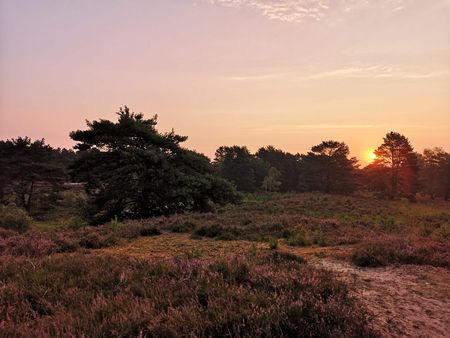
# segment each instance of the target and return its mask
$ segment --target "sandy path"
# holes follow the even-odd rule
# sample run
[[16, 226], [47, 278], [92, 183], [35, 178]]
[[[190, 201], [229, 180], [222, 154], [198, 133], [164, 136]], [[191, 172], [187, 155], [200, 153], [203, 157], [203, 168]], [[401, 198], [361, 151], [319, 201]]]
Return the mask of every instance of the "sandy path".
[[387, 337], [450, 337], [450, 269], [410, 265], [406, 266], [377, 268], [358, 268], [348, 263], [327, 258], [319, 258], [310, 256], [309, 260], [313, 265], [333, 271], [350, 284], [354, 284], [357, 291], [357, 296], [362, 302], [374, 314], [374, 325], [377, 330]]
[[[334, 247], [319, 248], [315, 247], [293, 248], [280, 243], [280, 250], [294, 253], [306, 258], [312, 265], [333, 271], [341, 278], [354, 287], [360, 300], [374, 315], [373, 324], [378, 331], [387, 337], [450, 337], [450, 269], [408, 265], [396, 267], [374, 268], [359, 268], [343, 260], [351, 254], [351, 247]], [[226, 256], [230, 254], [242, 254], [257, 250], [268, 250], [267, 243], [255, 243], [244, 241], [217, 241], [212, 239], [192, 240], [188, 234], [165, 234], [160, 236], [143, 238], [115, 247], [94, 251], [98, 254], [127, 255], [142, 259], [151, 258], [193, 257], [200, 258], [217, 258]], [[336, 257], [342, 258], [337, 261]]]

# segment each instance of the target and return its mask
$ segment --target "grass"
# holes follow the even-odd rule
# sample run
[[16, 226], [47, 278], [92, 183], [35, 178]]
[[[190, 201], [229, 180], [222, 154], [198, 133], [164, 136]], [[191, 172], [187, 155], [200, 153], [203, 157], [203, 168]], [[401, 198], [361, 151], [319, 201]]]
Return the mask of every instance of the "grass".
[[449, 204], [441, 201], [421, 201], [417, 203], [384, 201], [365, 196], [340, 196], [317, 194], [266, 194], [247, 196], [241, 205], [222, 208], [213, 213], [190, 213], [168, 217], [122, 222], [116, 219], [99, 227], [88, 227], [80, 218], [59, 219], [54, 227], [49, 222], [24, 233], [0, 228], [0, 326], [4, 336], [138, 336], [159, 337], [184, 336], [277, 336], [366, 337], [375, 335], [370, 328], [370, 321], [362, 306], [353, 299], [353, 291], [330, 274], [310, 267], [302, 257], [307, 255], [330, 256], [341, 259], [352, 259], [355, 265], [371, 267], [398, 264], [416, 264], [450, 267], [450, 221]]
[[[208, 239], [232, 241], [241, 240], [262, 243], [285, 243], [293, 247], [357, 246], [356, 256], [364, 257], [364, 251], [369, 261], [371, 255], [377, 255], [376, 264], [427, 264], [447, 266], [449, 261], [448, 256], [444, 254], [432, 255], [434, 248], [448, 249], [450, 240], [450, 211], [448, 202], [440, 201], [421, 201], [417, 202], [380, 200], [366, 196], [344, 196], [317, 194], [276, 194], [248, 195], [241, 205], [222, 208], [215, 213], [190, 213], [168, 217], [122, 223], [116, 219], [100, 227], [87, 227], [78, 219], [69, 219], [66, 225], [44, 230], [35, 230], [22, 235], [0, 234], [0, 252], [15, 255], [38, 256], [58, 252], [74, 251], [80, 248], [96, 249], [113, 246], [141, 236], [155, 236], [162, 232], [181, 233], [189, 234], [193, 240]], [[384, 250], [374, 250], [373, 238], [389, 238], [390, 244], [407, 238], [409, 245], [393, 245], [396, 248], [425, 253], [421, 259], [379, 258]], [[357, 263], [365, 259], [352, 258], [357, 264], [374, 265], [367, 263]], [[430, 247], [426, 250], [419, 243], [425, 243]], [[381, 246], [383, 240], [379, 240], [377, 246]], [[386, 256], [395, 256], [386, 252]]]

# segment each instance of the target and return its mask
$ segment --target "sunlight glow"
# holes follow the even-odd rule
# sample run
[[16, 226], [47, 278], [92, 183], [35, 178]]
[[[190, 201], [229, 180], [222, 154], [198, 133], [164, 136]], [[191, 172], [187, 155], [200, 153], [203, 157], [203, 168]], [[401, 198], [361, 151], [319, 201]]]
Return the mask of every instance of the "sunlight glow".
[[372, 153], [371, 152], [370, 157], [373, 161], [374, 160], [377, 158], [376, 154]]

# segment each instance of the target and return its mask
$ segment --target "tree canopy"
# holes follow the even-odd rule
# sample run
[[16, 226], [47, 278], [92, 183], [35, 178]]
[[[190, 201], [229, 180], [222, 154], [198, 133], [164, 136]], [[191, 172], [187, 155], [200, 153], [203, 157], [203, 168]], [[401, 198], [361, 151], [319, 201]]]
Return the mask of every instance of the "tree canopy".
[[375, 151], [376, 158], [372, 166], [376, 168], [387, 171], [389, 179], [386, 183], [390, 194], [392, 198], [396, 198], [399, 195], [411, 195], [415, 193], [417, 188], [417, 174], [418, 170], [417, 157], [408, 139], [399, 133], [395, 132], [390, 132], [383, 138], [383, 142]]
[[74, 157], [74, 153], [70, 151], [53, 148], [45, 143], [44, 139], [32, 141], [27, 137], [17, 137], [19, 138], [4, 141], [0, 141], [0, 172], [2, 173], [0, 177], [0, 199], [4, 200], [14, 195], [14, 202], [30, 212], [34, 211], [33, 208], [37, 201], [37, 197], [41, 198], [45, 195], [58, 188], [60, 183], [65, 179], [65, 170], [66, 162]]
[[86, 182], [87, 191], [91, 199], [89, 214], [93, 223], [98, 223], [107, 221], [116, 216], [120, 218], [143, 218], [180, 212], [186, 210], [208, 211], [216, 204], [224, 204], [237, 201], [240, 197], [229, 182], [217, 176], [208, 158], [201, 154], [183, 148], [179, 145], [188, 138], [178, 135], [173, 131], [161, 134], [156, 128], [157, 116], [147, 119], [142, 114], [131, 113], [128, 107], [120, 108], [117, 122], [102, 120], [87, 123], [89, 129], [75, 131], [70, 134], [71, 138], [78, 142], [75, 148], [80, 151], [80, 158], [71, 166], [75, 180]]
[[356, 187], [355, 182], [355, 177], [357, 166], [357, 162], [356, 158], [349, 158], [349, 149], [346, 143], [334, 141], [324, 141], [320, 144], [312, 147], [310, 152], [301, 156], [301, 184], [302, 190], [306, 190], [319, 191], [329, 193], [350, 193], [354, 191]]

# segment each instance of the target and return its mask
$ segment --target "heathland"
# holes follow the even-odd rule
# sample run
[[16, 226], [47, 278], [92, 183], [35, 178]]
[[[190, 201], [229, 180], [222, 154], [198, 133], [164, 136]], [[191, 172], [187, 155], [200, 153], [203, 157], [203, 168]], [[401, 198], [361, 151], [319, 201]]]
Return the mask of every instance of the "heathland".
[[99, 226], [86, 226], [69, 217], [64, 221], [34, 222], [28, 231], [20, 234], [11, 230], [1, 230], [1, 336], [152, 336], [157, 337], [180, 336], [311, 336], [413, 336], [419, 333], [434, 336], [444, 336], [448, 332], [450, 264], [450, 211], [447, 202], [427, 200], [417, 202], [380, 200], [368, 195], [343, 196], [317, 193], [293, 194], [248, 194], [239, 205], [222, 207], [211, 213], [187, 213], [171, 216], [129, 221], [114, 220]]

